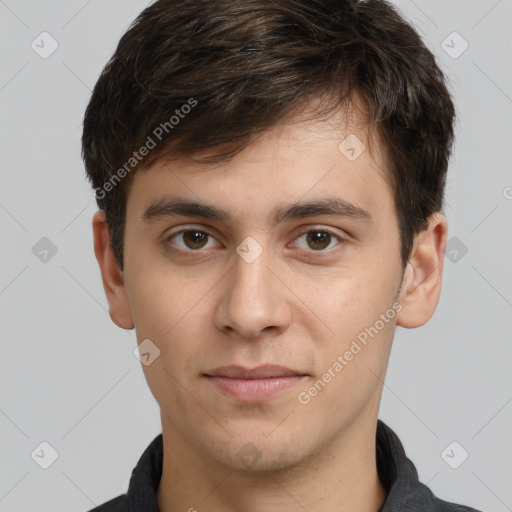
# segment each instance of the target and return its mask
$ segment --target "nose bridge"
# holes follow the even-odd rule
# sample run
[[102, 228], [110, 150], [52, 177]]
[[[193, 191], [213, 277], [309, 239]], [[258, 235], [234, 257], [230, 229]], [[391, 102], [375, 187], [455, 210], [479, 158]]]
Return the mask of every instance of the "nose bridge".
[[268, 301], [271, 297], [270, 293], [272, 285], [269, 281], [269, 275], [270, 271], [268, 267], [268, 258], [262, 254], [252, 261], [249, 261], [240, 256], [235, 259], [232, 286], [232, 294], [239, 295], [244, 299], [246, 303], [249, 303], [251, 298], [256, 299], [255, 302], [262, 300]]
[[245, 240], [238, 246], [236, 255], [234, 255], [232, 271], [228, 275], [227, 283], [217, 316], [218, 327], [222, 329], [233, 329], [243, 336], [248, 338], [257, 336], [260, 332], [269, 327], [282, 328], [289, 322], [289, 315], [283, 291], [276, 282], [277, 278], [269, 268], [270, 261], [269, 254], [263, 247], [253, 240]]

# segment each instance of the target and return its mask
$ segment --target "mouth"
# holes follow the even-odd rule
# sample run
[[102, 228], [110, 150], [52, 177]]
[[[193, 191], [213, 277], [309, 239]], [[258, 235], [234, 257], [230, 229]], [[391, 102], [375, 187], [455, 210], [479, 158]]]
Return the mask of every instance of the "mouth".
[[272, 365], [264, 365], [249, 369], [239, 366], [232, 365], [221, 367], [202, 375], [222, 393], [243, 402], [260, 402], [271, 398], [295, 386], [306, 378], [308, 374], [282, 366]]

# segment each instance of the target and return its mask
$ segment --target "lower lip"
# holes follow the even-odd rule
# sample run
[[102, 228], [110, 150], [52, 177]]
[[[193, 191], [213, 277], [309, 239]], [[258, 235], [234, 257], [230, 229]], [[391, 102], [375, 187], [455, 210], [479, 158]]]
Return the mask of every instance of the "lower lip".
[[231, 378], [219, 376], [207, 376], [208, 379], [223, 393], [241, 401], [250, 402], [256, 402], [265, 400], [293, 387], [306, 377], [298, 375], [292, 376], [275, 377], [256, 379], [245, 379]]

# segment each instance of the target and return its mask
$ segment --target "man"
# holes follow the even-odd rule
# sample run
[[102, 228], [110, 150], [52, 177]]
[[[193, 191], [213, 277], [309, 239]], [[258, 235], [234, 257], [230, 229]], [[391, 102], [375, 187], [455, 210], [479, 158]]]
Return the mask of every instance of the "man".
[[454, 109], [441, 72], [414, 29], [387, 2], [346, 0], [159, 0], [145, 9], [124, 36], [97, 83], [84, 119], [83, 157], [100, 209], [93, 218], [94, 244], [112, 319], [120, 328], [136, 330], [144, 373], [161, 410], [162, 432], [147, 449], [133, 472], [128, 492], [95, 509], [99, 511], [384, 511], [460, 511], [473, 509], [440, 501], [421, 482], [394, 432], [377, 418], [387, 363], [396, 326], [421, 327], [433, 315], [440, 293], [447, 222], [441, 213], [444, 185], [452, 142]]

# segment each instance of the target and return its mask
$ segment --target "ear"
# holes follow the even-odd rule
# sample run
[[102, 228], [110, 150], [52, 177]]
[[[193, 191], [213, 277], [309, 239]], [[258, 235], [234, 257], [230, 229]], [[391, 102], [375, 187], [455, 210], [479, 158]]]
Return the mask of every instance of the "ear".
[[109, 313], [112, 320], [116, 325], [124, 329], [133, 329], [134, 323], [122, 272], [112, 250], [105, 212], [100, 210], [95, 213], [92, 221], [95, 255], [99, 265], [106, 297], [109, 304]]
[[405, 270], [399, 299], [402, 306], [401, 310], [397, 317], [397, 325], [408, 328], [418, 327], [426, 323], [432, 316], [437, 306], [441, 290], [442, 274], [447, 234], [447, 222], [445, 217], [438, 212], [429, 217], [427, 229], [417, 234], [414, 240], [412, 252]]

